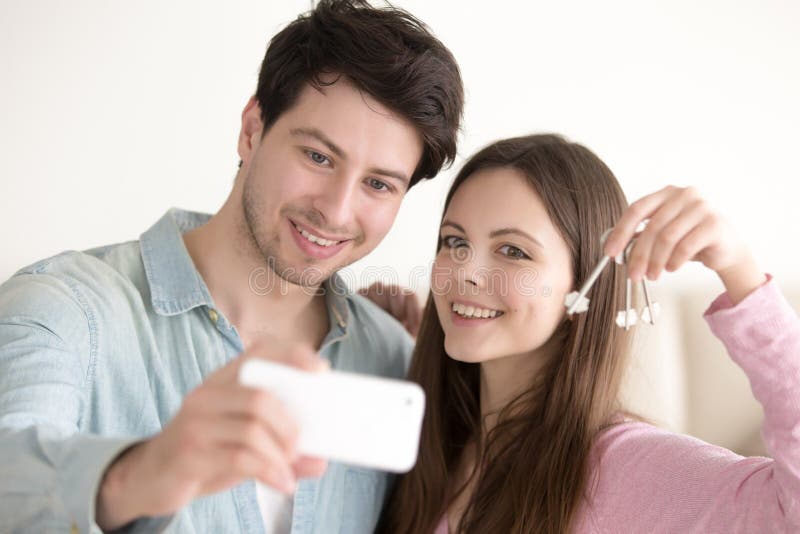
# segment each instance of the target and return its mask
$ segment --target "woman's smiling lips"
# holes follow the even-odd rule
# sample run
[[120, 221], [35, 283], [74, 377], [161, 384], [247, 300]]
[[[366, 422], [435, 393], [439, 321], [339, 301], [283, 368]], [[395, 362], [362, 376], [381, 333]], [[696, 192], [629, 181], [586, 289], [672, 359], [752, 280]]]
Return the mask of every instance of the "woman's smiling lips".
[[451, 320], [454, 325], [461, 326], [476, 326], [487, 323], [501, 317], [504, 313], [503, 311], [488, 307], [472, 302], [460, 300], [451, 301]]

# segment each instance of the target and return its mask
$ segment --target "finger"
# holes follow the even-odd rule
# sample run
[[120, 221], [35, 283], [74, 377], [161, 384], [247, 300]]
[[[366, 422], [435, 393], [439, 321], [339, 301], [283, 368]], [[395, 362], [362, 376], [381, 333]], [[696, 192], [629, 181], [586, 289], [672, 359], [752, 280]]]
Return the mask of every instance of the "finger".
[[275, 469], [287, 471], [292, 471], [292, 463], [296, 458], [296, 441], [289, 446], [285, 443], [280, 441], [273, 429], [257, 420], [227, 417], [223, 418], [217, 418], [208, 420], [204, 427], [212, 446], [243, 447], [250, 450]]
[[205, 495], [217, 493], [228, 489], [239, 484], [246, 478], [238, 474], [233, 474], [229, 472], [225, 472], [214, 477], [204, 483], [200, 490], [200, 495]]
[[405, 296], [400, 293], [393, 291], [389, 297], [389, 301], [390, 313], [394, 318], [400, 322], [403, 322], [405, 319]]
[[710, 243], [713, 230], [713, 224], [710, 218], [707, 217], [682, 239], [676, 246], [672, 255], [666, 263], [666, 267], [668, 271], [675, 271], [688, 261], [692, 260], [702, 252]]
[[638, 235], [628, 260], [628, 275], [632, 281], [637, 282], [647, 273], [652, 281], [657, 275], [649, 270], [655, 248], [664, 246], [668, 249], [665, 254], [667, 258], [672, 249], [682, 236], [664, 233], [664, 229], [671, 225], [680, 216], [688, 203], [695, 205], [697, 201], [694, 196], [693, 190], [688, 189], [674, 189], [671, 196], [664, 199], [662, 203], [651, 215], [646, 227], [642, 233]]
[[204, 387], [192, 393], [192, 397], [186, 401], [191, 404], [183, 411], [188, 411], [197, 418], [203, 420], [221, 417], [256, 420], [268, 427], [278, 441], [288, 450], [293, 449], [296, 445], [299, 433], [299, 427], [281, 402], [267, 391], [261, 389], [238, 385], [222, 387]]
[[673, 255], [676, 247], [694, 228], [702, 222], [706, 215], [703, 203], [698, 201], [685, 207], [683, 211], [660, 231], [654, 241], [646, 271], [647, 277], [651, 280], [657, 279], [668, 261]]
[[[681, 236], [668, 235], [663, 233], [664, 229], [676, 219], [686, 207], [687, 203], [695, 204], [697, 200], [694, 190], [688, 188], [684, 189], [674, 189], [671, 196], [663, 199], [661, 204], [651, 215], [646, 228], [637, 238], [627, 262], [628, 274], [632, 281], [638, 282], [641, 277], [649, 273], [648, 269], [655, 246], [660, 245], [672, 248]], [[654, 275], [649, 278], [654, 280]]]
[[301, 456], [292, 463], [295, 477], [299, 479], [302, 478], [319, 478], [324, 474], [327, 468], [327, 461], [323, 459], [304, 456]]
[[387, 294], [386, 288], [382, 282], [375, 282], [366, 288], [362, 288], [357, 292], [370, 300], [383, 309], [386, 309], [386, 292]]
[[254, 478], [286, 494], [293, 494], [296, 488], [296, 479], [291, 468], [282, 469], [278, 467], [264, 463], [261, 458], [246, 448], [232, 446], [219, 448], [213, 460], [218, 467], [216, 476], [210, 479], [208, 486], [217, 485], [228, 482], [233, 479], [240, 480], [244, 478]]
[[376, 282], [367, 287], [359, 289], [358, 293], [371, 301], [383, 309], [386, 309], [386, 301], [385, 290], [382, 284]]
[[415, 338], [418, 334], [421, 317], [421, 309], [416, 294], [413, 293], [408, 295], [405, 302], [405, 321], [406, 327], [410, 334]]
[[663, 189], [639, 199], [628, 207], [618, 221], [611, 233], [607, 237], [603, 252], [608, 256], [614, 257], [620, 254], [633, 237], [636, 229], [639, 224], [646, 219], [668, 198], [678, 189], [672, 186], [668, 186]]

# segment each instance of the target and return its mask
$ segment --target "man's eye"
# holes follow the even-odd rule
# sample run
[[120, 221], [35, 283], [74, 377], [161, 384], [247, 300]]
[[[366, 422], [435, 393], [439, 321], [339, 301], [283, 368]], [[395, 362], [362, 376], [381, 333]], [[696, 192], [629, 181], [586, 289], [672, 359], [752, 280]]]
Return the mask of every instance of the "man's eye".
[[468, 246], [468, 244], [466, 240], [460, 237], [456, 236], [446, 236], [441, 240], [444, 247], [451, 248], [457, 248], [461, 247]]
[[318, 152], [311, 150], [307, 150], [306, 153], [309, 158], [317, 165], [324, 165], [330, 161], [328, 157]]
[[515, 259], [530, 259], [530, 257], [523, 251], [517, 247], [510, 245], [504, 245], [499, 249], [502, 253], [508, 257]]
[[370, 187], [377, 191], [389, 191], [390, 189], [388, 185], [384, 182], [375, 178], [371, 178], [367, 181]]

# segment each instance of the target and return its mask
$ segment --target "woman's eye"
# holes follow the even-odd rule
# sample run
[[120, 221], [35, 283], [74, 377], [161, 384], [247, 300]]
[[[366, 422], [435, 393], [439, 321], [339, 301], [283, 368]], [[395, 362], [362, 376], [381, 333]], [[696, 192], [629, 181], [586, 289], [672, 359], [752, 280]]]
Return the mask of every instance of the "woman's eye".
[[505, 245], [500, 248], [501, 252], [508, 257], [515, 259], [530, 259], [530, 257], [523, 251], [517, 247], [510, 245]]
[[324, 165], [330, 161], [328, 157], [318, 152], [311, 150], [307, 150], [306, 153], [309, 158], [317, 165]]
[[369, 186], [373, 189], [377, 191], [389, 191], [390, 189], [388, 185], [384, 182], [380, 180], [371, 177], [368, 181]]
[[465, 246], [469, 246], [466, 240], [457, 236], [446, 236], [442, 238], [442, 243], [444, 247], [451, 248], [457, 248]]

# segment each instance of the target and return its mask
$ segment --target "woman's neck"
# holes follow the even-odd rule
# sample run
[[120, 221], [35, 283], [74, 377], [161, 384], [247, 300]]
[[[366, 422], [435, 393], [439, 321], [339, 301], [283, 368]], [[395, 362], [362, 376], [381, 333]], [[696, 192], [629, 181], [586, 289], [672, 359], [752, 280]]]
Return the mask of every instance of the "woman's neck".
[[[516, 398], [532, 386], [544, 363], [555, 357], [557, 342], [551, 339], [548, 343], [532, 352], [516, 355], [506, 356], [480, 363], [480, 405], [482, 425], [480, 439], [485, 444], [487, 435], [497, 424], [500, 412]], [[447, 516], [450, 531], [454, 532], [475, 490], [475, 485], [481, 474], [473, 471], [481, 468], [478, 456], [477, 439], [473, 439], [464, 448], [451, 478], [453, 485], [450, 491], [457, 491], [466, 484], [463, 490], [448, 507]]]
[[500, 412], [517, 397], [529, 388], [541, 367], [542, 359], [536, 354], [529, 353], [521, 355], [509, 356], [481, 363], [480, 380], [480, 402], [481, 418], [483, 422], [483, 438], [496, 424]]

